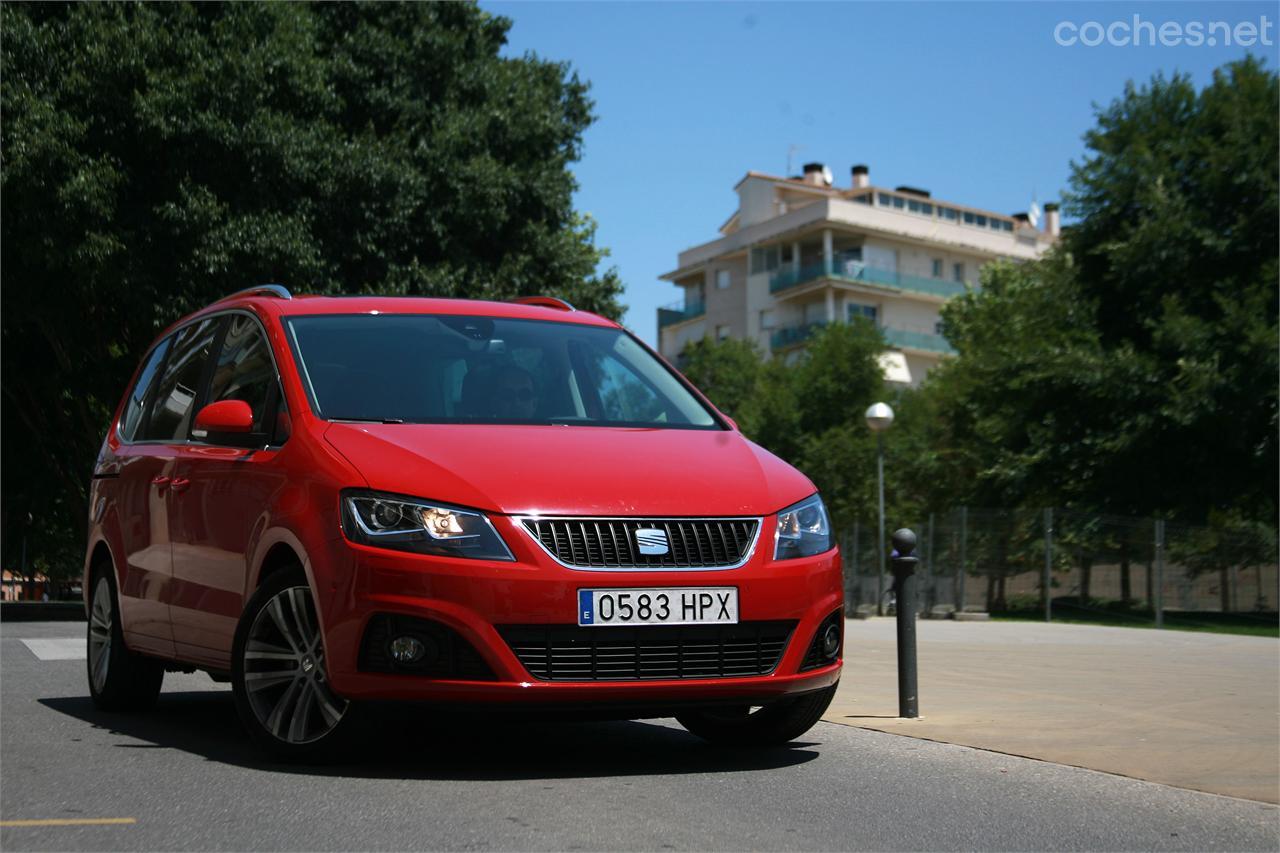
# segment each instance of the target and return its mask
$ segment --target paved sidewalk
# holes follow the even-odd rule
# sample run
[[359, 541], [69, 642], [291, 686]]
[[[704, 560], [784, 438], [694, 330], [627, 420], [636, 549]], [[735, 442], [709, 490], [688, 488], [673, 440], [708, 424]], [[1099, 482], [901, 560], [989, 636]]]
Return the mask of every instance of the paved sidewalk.
[[839, 694], [825, 717], [828, 721], [1074, 765], [1180, 787], [1275, 803], [1280, 802], [1280, 642], [1271, 638], [1042, 623], [922, 621], [918, 623], [920, 720], [898, 720], [894, 619], [846, 622], [846, 662]]

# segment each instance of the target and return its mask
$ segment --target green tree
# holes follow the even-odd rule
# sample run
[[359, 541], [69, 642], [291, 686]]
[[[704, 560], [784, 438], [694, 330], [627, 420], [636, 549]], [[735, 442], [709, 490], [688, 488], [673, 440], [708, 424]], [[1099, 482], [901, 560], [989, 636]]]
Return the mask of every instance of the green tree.
[[951, 302], [943, 312], [947, 335], [960, 354], [927, 383], [943, 415], [940, 441], [962, 468], [974, 474], [961, 499], [998, 506], [1053, 505], [1123, 515], [1167, 514], [1187, 522], [1203, 523], [1212, 511], [1237, 506], [1259, 520], [1275, 518], [1277, 487], [1277, 373], [1277, 229], [1280, 225], [1276, 74], [1249, 59], [1224, 67], [1199, 94], [1185, 77], [1157, 78], [1145, 87], [1129, 86], [1122, 97], [1099, 113], [1097, 128], [1085, 136], [1090, 155], [1074, 168], [1065, 209], [1077, 218], [1055, 251], [1043, 261], [1017, 267], [997, 265], [985, 271], [982, 288]]
[[146, 345], [173, 319], [222, 295], [263, 281], [280, 281], [304, 293], [377, 292], [503, 299], [546, 292], [610, 316], [619, 316], [621, 285], [615, 272], [595, 273], [604, 253], [593, 244], [593, 223], [571, 209], [572, 173], [593, 108], [585, 85], [567, 66], [533, 57], [500, 58], [510, 22], [466, 3], [433, 4], [5, 4], [0, 14], [4, 37], [0, 54], [3, 322], [4, 563], [11, 566], [25, 531], [35, 561], [56, 570], [75, 569], [82, 544], [85, 483], [110, 413]]
[[754, 426], [751, 421], [757, 396], [757, 385], [763, 364], [759, 352], [751, 342], [737, 339], [715, 340], [708, 336], [686, 345], [681, 353], [683, 374], [710, 398], [720, 410], [736, 420], [745, 432]]
[[1127, 423], [1108, 430], [1114, 468], [1126, 475], [1107, 484], [1129, 513], [1168, 508], [1194, 522], [1203, 522], [1216, 509], [1234, 505], [1253, 507], [1254, 517], [1275, 519], [1277, 488], [1277, 374], [1280, 367], [1277, 346], [1277, 232], [1280, 228], [1280, 95], [1276, 73], [1250, 57], [1217, 70], [1210, 84], [1198, 93], [1187, 76], [1157, 77], [1144, 87], [1127, 86], [1124, 95], [1098, 114], [1098, 127], [1084, 137], [1091, 155], [1074, 167], [1065, 209], [1079, 220], [1065, 235], [1063, 249], [1072, 257], [1081, 294], [1094, 306], [1093, 324], [1108, 356], [1137, 361]]

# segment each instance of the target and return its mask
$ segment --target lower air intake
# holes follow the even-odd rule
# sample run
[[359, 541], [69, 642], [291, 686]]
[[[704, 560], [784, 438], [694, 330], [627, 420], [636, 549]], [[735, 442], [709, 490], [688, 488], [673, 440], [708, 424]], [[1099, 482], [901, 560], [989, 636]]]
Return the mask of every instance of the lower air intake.
[[766, 675], [776, 669], [796, 624], [792, 621], [755, 621], [735, 625], [693, 626], [589, 627], [554, 625], [518, 625], [498, 626], [499, 633], [532, 676], [542, 681], [607, 681], [724, 678]]

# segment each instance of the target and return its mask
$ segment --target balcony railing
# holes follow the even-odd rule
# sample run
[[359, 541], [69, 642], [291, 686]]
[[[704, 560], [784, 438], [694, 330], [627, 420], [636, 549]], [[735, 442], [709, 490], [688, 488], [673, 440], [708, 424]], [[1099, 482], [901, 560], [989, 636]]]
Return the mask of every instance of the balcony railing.
[[658, 326], [661, 328], [695, 318], [705, 313], [705, 304], [698, 302], [676, 302], [667, 306], [659, 307], [658, 312]]
[[[942, 336], [923, 332], [883, 326], [878, 326], [886, 341], [891, 346], [935, 352], [943, 354], [954, 354], [955, 350]], [[776, 330], [771, 334], [771, 347], [776, 350], [783, 349], [804, 343], [826, 324], [825, 322], [814, 322], [791, 327], [787, 327]]]
[[792, 327], [785, 327], [774, 331], [771, 335], [771, 348], [776, 349], [781, 349], [796, 345], [808, 340], [819, 329], [826, 325], [825, 322], [815, 322]]
[[940, 335], [916, 331], [885, 327], [880, 327], [886, 342], [893, 346], [930, 351], [945, 354], [954, 354], [955, 350], [944, 337]]
[[878, 285], [900, 290], [907, 290], [947, 298], [962, 294], [965, 290], [965, 284], [959, 282], [909, 275], [867, 266], [859, 262], [836, 259], [829, 273], [823, 263], [812, 264], [796, 270], [788, 269], [778, 271], [770, 278], [770, 292], [775, 293], [820, 279]]

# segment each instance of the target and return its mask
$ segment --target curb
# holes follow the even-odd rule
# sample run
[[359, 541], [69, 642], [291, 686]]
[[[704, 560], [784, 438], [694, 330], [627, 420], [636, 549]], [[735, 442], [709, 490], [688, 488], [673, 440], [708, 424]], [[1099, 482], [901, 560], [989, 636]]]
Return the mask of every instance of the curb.
[[77, 601], [39, 602], [16, 601], [0, 603], [0, 622], [39, 621], [87, 621], [84, 603]]

